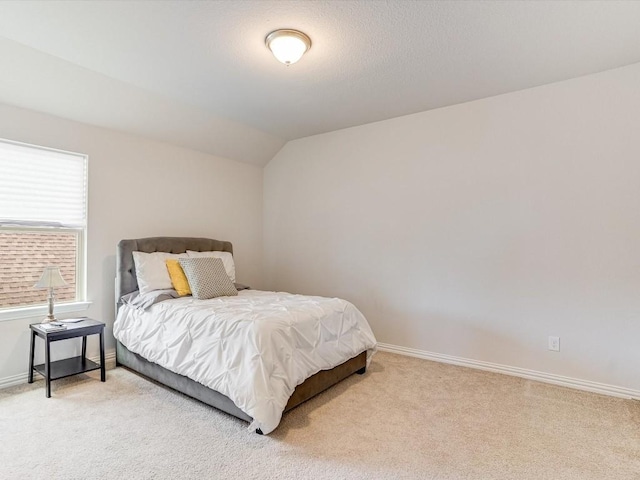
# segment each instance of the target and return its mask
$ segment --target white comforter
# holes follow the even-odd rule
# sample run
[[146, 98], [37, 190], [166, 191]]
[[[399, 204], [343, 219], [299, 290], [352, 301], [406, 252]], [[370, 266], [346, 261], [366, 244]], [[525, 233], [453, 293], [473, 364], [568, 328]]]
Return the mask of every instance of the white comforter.
[[279, 423], [284, 409], [295, 387], [320, 370], [331, 369], [367, 349], [367, 363], [376, 349], [376, 340], [366, 320], [356, 307], [346, 300], [243, 289], [237, 297], [221, 297], [209, 300], [198, 300], [188, 297], [166, 300], [144, 310], [125, 305], [120, 309], [114, 325], [114, 336], [131, 351], [174, 372], [188, 377], [227, 396], [242, 410], [254, 419], [249, 430], [260, 428], [265, 435], [275, 429]]

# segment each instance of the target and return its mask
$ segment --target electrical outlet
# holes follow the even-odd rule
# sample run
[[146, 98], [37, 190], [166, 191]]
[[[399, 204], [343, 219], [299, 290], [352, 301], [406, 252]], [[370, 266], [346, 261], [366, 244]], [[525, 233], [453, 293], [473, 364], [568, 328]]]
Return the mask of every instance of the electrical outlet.
[[554, 351], [559, 352], [560, 350], [560, 337], [554, 336], [549, 336], [548, 339], [548, 348], [550, 351]]

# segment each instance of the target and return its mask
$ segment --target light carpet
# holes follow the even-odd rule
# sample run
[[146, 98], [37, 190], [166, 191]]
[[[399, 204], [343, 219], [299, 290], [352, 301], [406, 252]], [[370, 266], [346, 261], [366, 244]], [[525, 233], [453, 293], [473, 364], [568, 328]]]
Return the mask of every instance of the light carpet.
[[285, 415], [280, 426], [269, 437], [250, 433], [244, 422], [146, 380], [121, 367], [107, 372], [107, 383], [101, 383], [97, 372], [52, 383], [53, 398], [45, 399], [43, 382], [0, 390], [0, 479], [236, 479], [547, 479], [640, 479], [640, 402], [597, 395], [517, 378], [379, 352], [364, 376], [355, 375]]

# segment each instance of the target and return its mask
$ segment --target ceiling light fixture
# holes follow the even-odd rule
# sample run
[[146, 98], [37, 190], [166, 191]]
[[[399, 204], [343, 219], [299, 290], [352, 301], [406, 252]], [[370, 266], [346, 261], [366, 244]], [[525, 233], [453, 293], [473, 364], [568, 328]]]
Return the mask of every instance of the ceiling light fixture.
[[276, 59], [288, 66], [298, 61], [311, 47], [311, 40], [307, 35], [300, 31], [289, 29], [282, 29], [271, 32], [265, 39], [265, 44], [272, 52]]

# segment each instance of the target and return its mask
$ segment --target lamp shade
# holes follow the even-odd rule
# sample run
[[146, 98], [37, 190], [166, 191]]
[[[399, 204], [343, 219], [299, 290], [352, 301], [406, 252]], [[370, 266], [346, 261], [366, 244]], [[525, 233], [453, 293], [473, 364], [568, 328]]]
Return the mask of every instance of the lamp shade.
[[34, 288], [50, 288], [59, 287], [67, 285], [67, 284], [61, 275], [59, 267], [55, 266], [49, 266], [44, 268], [42, 275], [39, 280], [34, 286]]
[[281, 29], [270, 33], [265, 40], [267, 46], [278, 60], [288, 66], [298, 61], [306, 52], [311, 46], [311, 40], [307, 35], [300, 31], [288, 29]]

